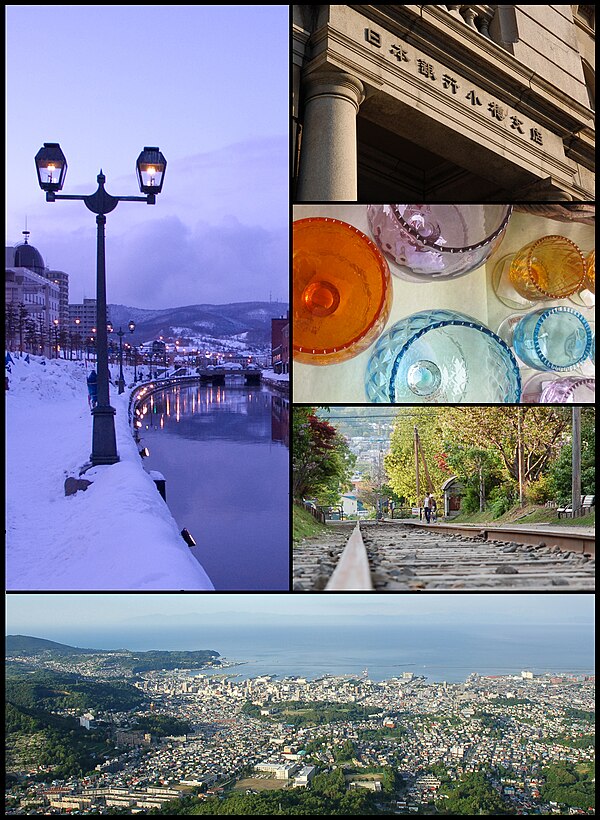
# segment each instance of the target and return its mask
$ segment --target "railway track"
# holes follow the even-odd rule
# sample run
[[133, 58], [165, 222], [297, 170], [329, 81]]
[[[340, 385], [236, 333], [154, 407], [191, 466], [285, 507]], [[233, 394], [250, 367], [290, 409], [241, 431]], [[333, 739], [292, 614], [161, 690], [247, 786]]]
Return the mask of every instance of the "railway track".
[[594, 537], [565, 533], [537, 532], [491, 528], [464, 531], [449, 525], [421, 525], [417, 523], [380, 522], [364, 524], [332, 526], [326, 536], [308, 540], [294, 549], [294, 590], [340, 590], [405, 591], [429, 590], [512, 591], [592, 591], [595, 585]]

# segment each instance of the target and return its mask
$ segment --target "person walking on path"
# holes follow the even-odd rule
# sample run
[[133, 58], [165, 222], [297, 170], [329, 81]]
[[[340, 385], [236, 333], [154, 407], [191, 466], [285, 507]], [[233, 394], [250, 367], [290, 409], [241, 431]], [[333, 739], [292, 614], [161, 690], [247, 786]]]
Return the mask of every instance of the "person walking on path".
[[430, 523], [431, 507], [431, 498], [430, 494], [427, 494], [424, 500], [423, 505], [426, 522], [428, 524]]
[[432, 493], [429, 497], [430, 499], [430, 522], [437, 522], [437, 503]]

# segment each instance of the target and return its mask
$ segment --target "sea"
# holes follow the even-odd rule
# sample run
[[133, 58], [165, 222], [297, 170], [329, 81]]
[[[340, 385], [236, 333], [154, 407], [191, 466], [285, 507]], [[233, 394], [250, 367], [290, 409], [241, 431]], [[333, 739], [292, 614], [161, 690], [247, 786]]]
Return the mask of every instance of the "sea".
[[155, 649], [213, 649], [234, 666], [227, 666], [226, 673], [239, 679], [268, 675], [280, 677], [297, 676], [312, 679], [325, 675], [363, 675], [366, 670], [370, 679], [376, 681], [389, 679], [410, 671], [431, 681], [463, 682], [472, 671], [484, 675], [506, 675], [528, 670], [538, 674], [553, 673], [594, 674], [594, 635], [592, 625], [478, 624], [397, 624], [388, 622], [360, 624], [251, 624], [198, 626], [184, 625], [155, 626], [151, 630], [138, 628], [109, 632], [62, 635], [51, 638], [82, 647], [105, 649], [123, 648], [140, 651]]

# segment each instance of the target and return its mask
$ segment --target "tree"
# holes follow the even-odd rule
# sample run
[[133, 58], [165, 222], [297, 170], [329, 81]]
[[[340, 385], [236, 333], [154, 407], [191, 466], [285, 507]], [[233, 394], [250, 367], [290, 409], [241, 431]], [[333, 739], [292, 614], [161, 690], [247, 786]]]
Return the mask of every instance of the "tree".
[[292, 438], [293, 498], [298, 499], [314, 496], [326, 503], [336, 503], [339, 499], [340, 493], [351, 487], [350, 480], [355, 460], [346, 440], [330, 423], [318, 418], [313, 407], [295, 407], [292, 416]]
[[[410, 416], [399, 414], [395, 422], [390, 442], [390, 452], [385, 456], [384, 463], [391, 487], [398, 496], [420, 502], [416, 495], [414, 428], [418, 428], [421, 447], [434, 488], [439, 489], [443, 483], [452, 473], [443, 458], [445, 453], [443, 430], [441, 423], [442, 413], [435, 409], [414, 407]], [[423, 472], [423, 483], [419, 490], [420, 494], [427, 490]], [[421, 461], [420, 470], [424, 469]]]
[[496, 451], [473, 447], [458, 445], [448, 441], [445, 445], [447, 462], [464, 486], [466, 490], [462, 508], [465, 512], [484, 511], [486, 507], [486, 495], [494, 484], [497, 484], [501, 471], [501, 465], [499, 457]]
[[571, 414], [565, 408], [559, 407], [522, 405], [518, 407], [450, 407], [446, 409], [441, 423], [446, 439], [470, 447], [495, 451], [508, 477], [518, 482], [519, 475], [518, 454], [519, 426], [519, 415], [522, 421], [523, 477], [526, 482], [535, 480], [559, 454], [568, 434]]
[[[581, 493], [586, 494], [595, 494], [595, 408], [582, 408], [581, 419]], [[559, 457], [550, 470], [550, 486], [555, 499], [560, 504], [571, 502], [572, 476], [572, 446], [570, 441], [562, 447]]]

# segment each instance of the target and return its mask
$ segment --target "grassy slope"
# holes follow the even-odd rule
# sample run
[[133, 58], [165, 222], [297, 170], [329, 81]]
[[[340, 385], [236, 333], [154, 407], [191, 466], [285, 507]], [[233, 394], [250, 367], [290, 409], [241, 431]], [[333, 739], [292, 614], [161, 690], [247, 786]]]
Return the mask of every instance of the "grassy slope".
[[299, 542], [304, 538], [318, 535], [326, 531], [326, 526], [319, 523], [309, 512], [294, 504], [292, 512], [292, 525], [293, 523], [292, 535], [294, 544]]
[[556, 509], [528, 505], [523, 508], [516, 506], [501, 516], [495, 519], [492, 518], [490, 511], [462, 515], [449, 519], [449, 523], [489, 523], [510, 525], [546, 523], [553, 526], [595, 526], [595, 512], [588, 513], [584, 516], [575, 519], [569, 518], [557, 518]]

